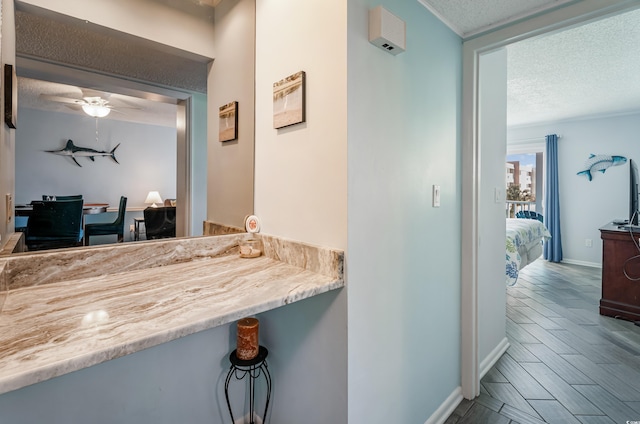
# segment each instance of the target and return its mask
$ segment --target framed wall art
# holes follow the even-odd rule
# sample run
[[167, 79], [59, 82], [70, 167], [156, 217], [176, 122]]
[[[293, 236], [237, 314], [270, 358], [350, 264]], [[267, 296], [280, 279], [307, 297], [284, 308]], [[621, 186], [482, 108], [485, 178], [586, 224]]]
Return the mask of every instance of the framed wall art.
[[219, 107], [219, 141], [224, 142], [236, 140], [238, 135], [238, 101], [234, 101]]
[[12, 64], [4, 64], [4, 103], [5, 111], [4, 115], [5, 123], [11, 128], [16, 128], [17, 114], [17, 98], [18, 94], [17, 89], [17, 80], [15, 68]]
[[304, 71], [300, 71], [273, 84], [273, 114], [274, 128], [276, 129], [285, 127], [300, 123], [305, 122], [306, 118], [305, 103], [306, 77]]

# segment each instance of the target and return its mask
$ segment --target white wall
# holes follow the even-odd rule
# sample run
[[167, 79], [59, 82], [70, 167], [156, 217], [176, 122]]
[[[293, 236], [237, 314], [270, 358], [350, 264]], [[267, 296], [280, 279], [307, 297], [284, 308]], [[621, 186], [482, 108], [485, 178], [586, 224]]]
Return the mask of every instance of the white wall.
[[[255, 0], [228, 0], [221, 3], [216, 10], [215, 43], [218, 54], [209, 71], [208, 80], [208, 90], [210, 94], [207, 99], [208, 111], [208, 156], [207, 219], [221, 224], [244, 227], [244, 218], [254, 212], [254, 137], [255, 64], [255, 31], [256, 23]], [[235, 141], [219, 142], [219, 107], [233, 101], [238, 101], [238, 137]]]
[[[128, 198], [127, 207], [145, 207], [144, 201], [149, 191], [157, 190], [163, 198], [176, 198], [176, 128], [146, 125], [114, 120], [98, 120], [98, 141], [96, 141], [96, 119], [80, 114], [72, 114], [19, 108], [19, 123], [16, 133], [16, 203], [27, 203], [41, 198], [42, 194], [67, 195], [82, 194], [86, 203], [107, 203], [116, 208], [122, 195]], [[96, 157], [94, 163], [87, 158], [76, 158], [81, 167], [75, 164], [71, 158], [46, 152], [63, 148], [70, 138], [76, 146], [92, 148], [101, 151], [110, 151], [119, 144], [114, 154], [120, 164], [113, 162], [110, 157]]]
[[[517, 140], [543, 136], [555, 133], [562, 136], [558, 143], [559, 181], [563, 253], [564, 261], [600, 267], [602, 256], [602, 245], [598, 229], [615, 218], [628, 218], [629, 168], [628, 164], [610, 168], [603, 174], [599, 172], [593, 174], [593, 179], [590, 183], [585, 176], [576, 174], [584, 169], [584, 164], [591, 153], [595, 154], [618, 155], [640, 161], [640, 146], [637, 142], [637, 135], [640, 131], [640, 114], [572, 120], [526, 127], [508, 128], [508, 140]], [[585, 239], [592, 240], [592, 247], [585, 246]]]
[[[263, 232], [331, 247], [346, 248], [347, 224], [347, 114], [346, 91], [347, 87], [346, 66], [346, 5], [344, 1], [334, 0], [290, 1], [262, 0], [257, 3], [256, 44], [256, 117], [255, 212], [262, 219]], [[299, 71], [306, 71], [307, 122], [282, 129], [273, 129], [273, 83]]]
[[[4, 245], [8, 239], [8, 235], [14, 232], [14, 224], [13, 219], [9, 221], [6, 211], [6, 195], [9, 194], [13, 195], [15, 187], [14, 169], [15, 141], [15, 130], [10, 129], [5, 123], [3, 118], [1, 125], [0, 134], [0, 246]], [[0, 23], [1, 35], [0, 54], [1, 60], [0, 66], [4, 67], [4, 64], [13, 64], [15, 67], [15, 39], [14, 4], [12, 0], [2, 0], [1, 16]], [[0, 109], [0, 116], [4, 117], [5, 110], [4, 106], [4, 102], [1, 102]], [[2, 99], [7, 87], [2, 83]]]
[[[382, 5], [407, 23], [407, 51], [394, 57], [368, 42], [368, 10], [381, 2], [372, 0], [353, 0], [349, 2], [348, 63], [348, 184], [349, 200], [347, 284], [348, 292], [349, 353], [349, 423], [424, 423], [461, 384], [460, 365], [460, 240], [461, 200], [460, 189], [461, 39], [416, 1], [384, 0]], [[431, 194], [433, 184], [441, 186], [441, 208], [433, 208]]]
[[[346, 3], [339, 0], [312, 0], [302, 1], [261, 0], [256, 3], [255, 153], [255, 212], [262, 222], [262, 232], [320, 245], [346, 249], [347, 200], [346, 33]], [[272, 423], [343, 423], [347, 421], [347, 344], [346, 289], [328, 296], [312, 298], [303, 308], [277, 310], [263, 316], [262, 321], [270, 330], [268, 335], [274, 354], [268, 365], [279, 374]], [[307, 122], [283, 129], [273, 129], [273, 83], [300, 70], [307, 72]]]
[[[479, 228], [478, 266], [478, 355], [481, 374], [486, 372], [501, 352], [499, 346], [506, 346], [506, 297], [505, 274], [505, 240], [506, 236], [504, 203], [505, 195], [506, 120], [507, 112], [507, 53], [505, 48], [480, 56], [479, 94], [480, 116], [480, 176], [478, 219], [482, 224]], [[496, 190], [499, 190], [499, 201], [495, 202]]]

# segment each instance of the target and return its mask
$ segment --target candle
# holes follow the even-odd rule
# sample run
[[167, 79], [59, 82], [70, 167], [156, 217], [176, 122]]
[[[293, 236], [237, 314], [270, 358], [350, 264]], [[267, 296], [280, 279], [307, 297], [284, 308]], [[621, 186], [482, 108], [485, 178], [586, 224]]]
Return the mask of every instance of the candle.
[[244, 360], [250, 360], [254, 358], [258, 355], [259, 347], [258, 333], [259, 325], [259, 321], [255, 318], [243, 318], [237, 322], [237, 349], [236, 354], [239, 359]]

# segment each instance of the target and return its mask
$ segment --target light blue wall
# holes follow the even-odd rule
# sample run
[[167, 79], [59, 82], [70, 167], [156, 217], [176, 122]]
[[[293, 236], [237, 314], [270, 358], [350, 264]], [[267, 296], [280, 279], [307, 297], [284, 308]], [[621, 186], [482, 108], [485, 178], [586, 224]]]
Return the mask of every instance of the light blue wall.
[[[460, 180], [461, 40], [416, 1], [385, 0], [382, 5], [407, 23], [407, 51], [395, 57], [368, 43], [368, 10], [381, 2], [371, 0], [350, 0], [348, 12], [348, 249], [347, 268], [349, 343], [349, 423], [424, 423], [460, 385], [460, 346], [461, 184]], [[441, 208], [430, 206], [433, 184], [441, 186]]]
[[[625, 218], [628, 214], [629, 164], [608, 169], [605, 174], [599, 172], [593, 176], [593, 180], [589, 182], [585, 176], [579, 176], [575, 174], [583, 169], [585, 161], [591, 153], [596, 154], [620, 155], [640, 161], [640, 147], [637, 136], [640, 132], [640, 114], [572, 120], [517, 128], [508, 128], [508, 141], [541, 137], [554, 133], [561, 135], [558, 145], [559, 163], [559, 181], [563, 254], [565, 260], [600, 267], [602, 256], [602, 244], [598, 229], [615, 218]], [[585, 239], [592, 239], [592, 247], [585, 246]]]

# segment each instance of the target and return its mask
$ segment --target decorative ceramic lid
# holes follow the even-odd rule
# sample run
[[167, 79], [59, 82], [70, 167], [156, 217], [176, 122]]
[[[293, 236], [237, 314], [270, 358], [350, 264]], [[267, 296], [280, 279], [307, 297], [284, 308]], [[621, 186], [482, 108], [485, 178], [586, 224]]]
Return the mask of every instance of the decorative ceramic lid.
[[253, 215], [251, 215], [246, 218], [245, 223], [245, 227], [247, 232], [252, 233], [256, 233], [260, 232], [260, 222], [257, 216]]

